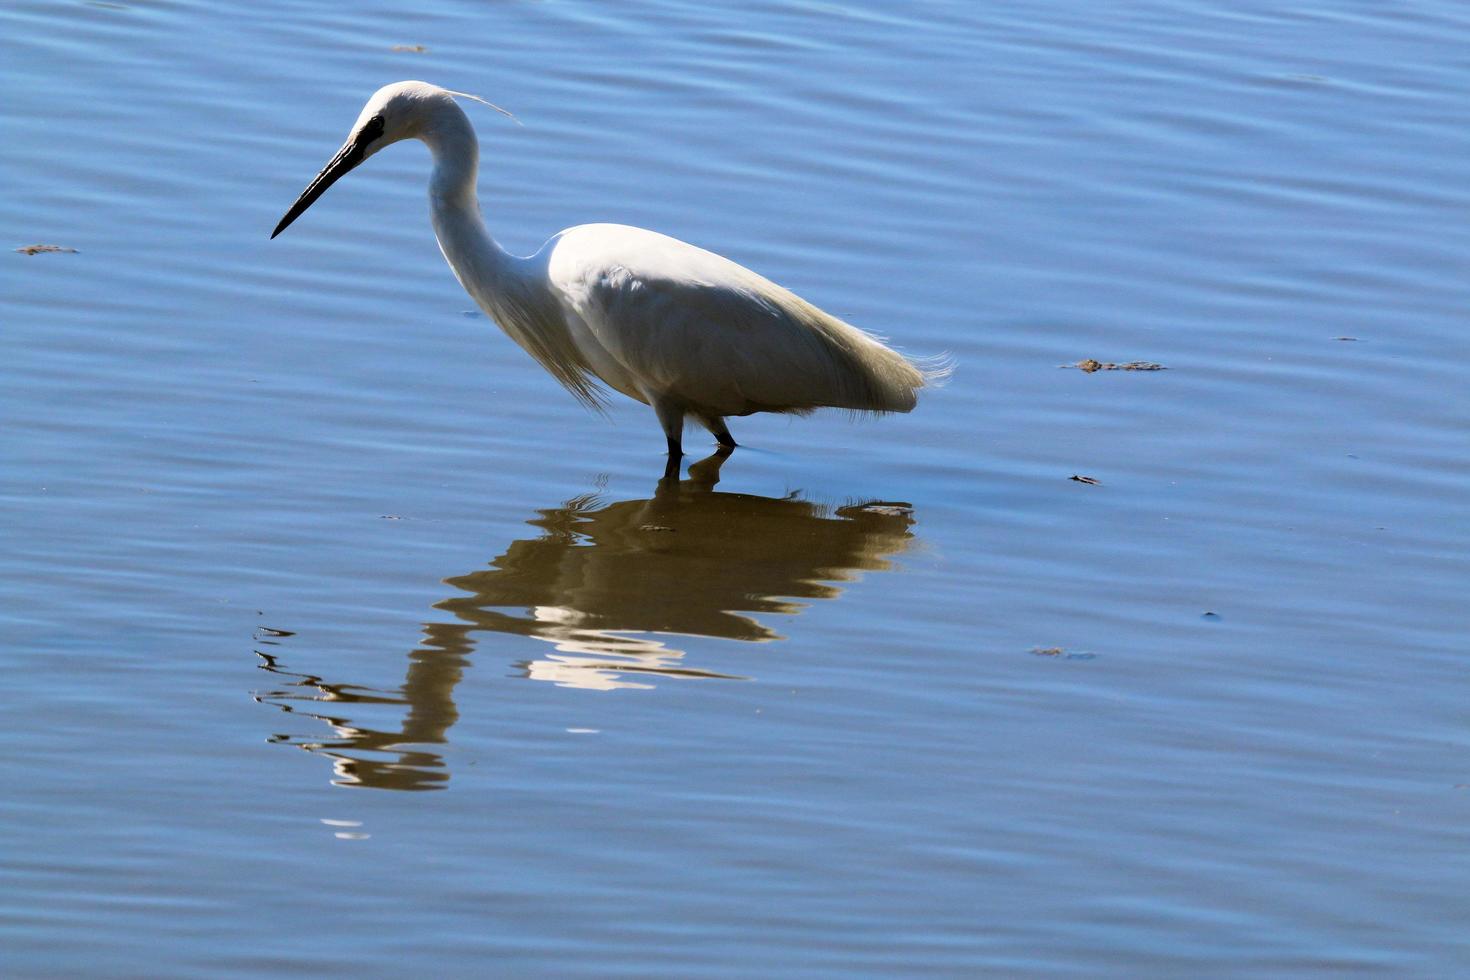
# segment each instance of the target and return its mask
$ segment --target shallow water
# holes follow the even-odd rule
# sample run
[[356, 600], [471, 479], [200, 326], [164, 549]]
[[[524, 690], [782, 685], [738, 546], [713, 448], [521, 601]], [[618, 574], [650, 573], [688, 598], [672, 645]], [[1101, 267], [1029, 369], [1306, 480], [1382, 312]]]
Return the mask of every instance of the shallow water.
[[[20, 2], [4, 6], [5, 239], [79, 251], [3, 257], [5, 723], [0, 959], [6, 975], [467, 975], [1363, 973], [1446, 976], [1470, 967], [1470, 733], [1467, 729], [1467, 301], [1470, 20], [1459, 5], [962, 4], [428, 3], [410, 17], [391, 6]], [[439, 258], [425, 217], [425, 151], [396, 146], [335, 187], [278, 241], [266, 236], [379, 84], [413, 76], [482, 94], [516, 112], [522, 127], [479, 109], [486, 218], [507, 247], [527, 252], [558, 227], [599, 219], [645, 225], [726, 253], [916, 354], [953, 353], [956, 376], [906, 418], [737, 419], [742, 451], [661, 486], [662, 438], [641, 405], [590, 416], [475, 311]], [[1062, 370], [1083, 359], [1160, 362], [1159, 372]]]

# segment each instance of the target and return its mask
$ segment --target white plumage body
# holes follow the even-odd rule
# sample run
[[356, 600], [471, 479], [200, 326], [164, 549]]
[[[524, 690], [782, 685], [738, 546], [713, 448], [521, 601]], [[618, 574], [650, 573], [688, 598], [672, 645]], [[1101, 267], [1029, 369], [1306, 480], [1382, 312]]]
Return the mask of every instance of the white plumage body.
[[726, 258], [658, 233], [624, 225], [596, 224], [568, 229], [546, 245], [546, 281], [562, 307], [573, 341], [595, 375], [618, 391], [650, 404], [661, 398], [673, 400], [704, 416], [738, 416], [760, 411], [803, 411], [826, 406], [863, 410], [906, 411], [914, 406], [913, 389], [923, 383], [921, 374], [899, 356], [865, 334], [825, 314], [799, 297]]
[[347, 142], [281, 222], [277, 234], [338, 177], [386, 144], [409, 137], [424, 140], [436, 159], [429, 193], [434, 229], [444, 255], [464, 287], [501, 328], [583, 402], [597, 405], [603, 385], [653, 407], [667, 436], [672, 457], [677, 458], [685, 415], [698, 419], [727, 447], [735, 446], [722, 419], [759, 412], [804, 413], [823, 406], [866, 412], [907, 412], [915, 406], [916, 392], [933, 376], [867, 334], [827, 314], [779, 285], [724, 257], [656, 232], [618, 224], [585, 224], [558, 233], [531, 257], [509, 256], [485, 231], [474, 192], [479, 150], [471, 126], [449, 92], [419, 81], [386, 86], [370, 99]]

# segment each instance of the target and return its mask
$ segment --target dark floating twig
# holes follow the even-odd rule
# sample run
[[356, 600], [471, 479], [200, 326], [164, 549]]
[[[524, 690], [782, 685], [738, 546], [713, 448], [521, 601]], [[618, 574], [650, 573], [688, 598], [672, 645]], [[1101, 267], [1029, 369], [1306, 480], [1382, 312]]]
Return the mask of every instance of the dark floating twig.
[[15, 251], [29, 256], [46, 253], [60, 253], [77, 254], [79, 250], [74, 248], [52, 244], [33, 244], [13, 249]]
[[1168, 370], [1164, 365], [1155, 362], [1137, 361], [1120, 363], [1102, 362], [1091, 358], [1087, 358], [1072, 364], [1059, 365], [1063, 368], [1075, 368], [1087, 373], [1092, 373], [1103, 370], [1112, 371], [1116, 370], [1127, 371], [1157, 371]]
[[1092, 477], [1074, 474], [1069, 479], [1083, 484], [1096, 486], [1097, 485], [1101, 485], [1100, 481]]
[[1029, 653], [1038, 656], [1072, 660], [1088, 660], [1096, 658], [1096, 654], [1084, 652], [1068, 652], [1062, 647], [1033, 647]]

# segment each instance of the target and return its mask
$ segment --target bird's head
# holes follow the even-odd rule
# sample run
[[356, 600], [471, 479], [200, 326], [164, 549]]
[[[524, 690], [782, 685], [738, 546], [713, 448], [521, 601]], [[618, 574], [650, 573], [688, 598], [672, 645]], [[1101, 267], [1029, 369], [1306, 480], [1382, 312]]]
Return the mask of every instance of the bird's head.
[[463, 114], [455, 104], [454, 97], [461, 94], [422, 81], [401, 81], [382, 87], [370, 97], [353, 126], [346, 141], [285, 214], [271, 235], [273, 239], [314, 203], [334, 182], [386, 146], [406, 139], [421, 138], [447, 116], [463, 120]]

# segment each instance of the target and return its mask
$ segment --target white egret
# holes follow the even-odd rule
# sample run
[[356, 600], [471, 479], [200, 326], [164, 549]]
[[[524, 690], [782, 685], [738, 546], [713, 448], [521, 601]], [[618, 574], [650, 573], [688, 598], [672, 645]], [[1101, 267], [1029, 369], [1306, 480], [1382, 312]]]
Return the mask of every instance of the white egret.
[[873, 413], [908, 412], [916, 405], [916, 391], [942, 372], [915, 364], [866, 333], [826, 313], [787, 290], [724, 257], [652, 231], [615, 224], [587, 224], [561, 231], [528, 258], [509, 255], [487, 234], [477, 202], [478, 141], [453, 92], [423, 82], [405, 81], [382, 87], [368, 100], [345, 143], [284, 215], [271, 237], [280, 234], [337, 180], [390, 143], [416, 138], [429, 146], [434, 162], [429, 188], [433, 229], [446, 260], [465, 289], [508, 335], [583, 403], [597, 408], [605, 394], [598, 382], [652, 407], [667, 438], [671, 468], [677, 466], [685, 417], [692, 416], [713, 434], [724, 452], [736, 446], [724, 418], [762, 412], [805, 414], [824, 406]]

